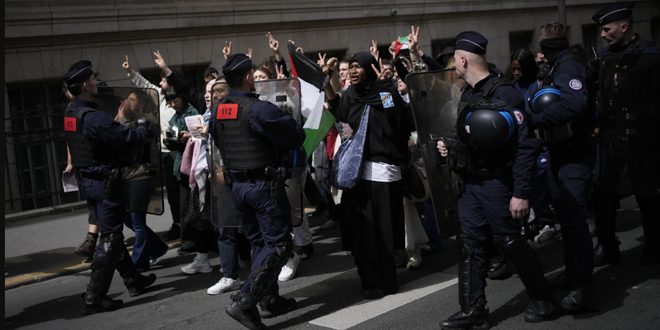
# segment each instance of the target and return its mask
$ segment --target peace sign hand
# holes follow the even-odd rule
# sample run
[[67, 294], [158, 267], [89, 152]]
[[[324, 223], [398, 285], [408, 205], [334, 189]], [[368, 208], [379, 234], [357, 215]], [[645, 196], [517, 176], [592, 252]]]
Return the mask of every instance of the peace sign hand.
[[232, 47], [232, 42], [230, 41], [225, 41], [225, 45], [223, 48], [222, 52], [225, 59], [229, 59], [227, 58], [231, 55]]
[[378, 60], [380, 58], [378, 49], [377, 42], [376, 40], [371, 40], [370, 52], [373, 57]]

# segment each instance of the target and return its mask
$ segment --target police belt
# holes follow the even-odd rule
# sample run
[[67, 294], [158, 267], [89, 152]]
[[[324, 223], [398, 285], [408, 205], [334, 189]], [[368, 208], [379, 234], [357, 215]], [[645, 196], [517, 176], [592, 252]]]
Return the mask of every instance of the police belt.
[[497, 167], [495, 168], [482, 168], [471, 170], [469, 174], [470, 179], [481, 180], [487, 180], [496, 178], [500, 178], [510, 176], [512, 176], [512, 169], [509, 167]]
[[229, 170], [228, 173], [231, 178], [234, 182], [244, 182], [265, 181], [270, 181], [275, 178], [267, 174], [265, 168], [262, 169], [238, 170]]

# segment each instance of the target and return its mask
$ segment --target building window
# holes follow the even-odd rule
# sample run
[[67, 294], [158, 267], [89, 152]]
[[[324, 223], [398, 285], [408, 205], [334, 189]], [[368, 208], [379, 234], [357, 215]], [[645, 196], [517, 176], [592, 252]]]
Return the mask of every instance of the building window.
[[509, 37], [510, 55], [518, 49], [523, 49], [534, 50], [539, 47], [532, 44], [534, 37], [534, 30], [526, 30], [522, 31], [509, 31]]
[[454, 47], [455, 43], [455, 39], [453, 38], [446, 38], [442, 39], [438, 39], [432, 40], [431, 47], [431, 52], [430, 56], [434, 58], [441, 54], [446, 48], [450, 47]]
[[15, 212], [80, 201], [79, 193], [63, 193], [61, 185], [61, 174], [66, 165], [67, 156], [63, 130], [63, 115], [67, 101], [63, 93], [61, 80], [50, 80], [38, 82], [6, 84], [9, 110], [5, 118], [5, 133], [6, 143], [5, 156], [7, 160], [5, 198], [6, 213]]
[[594, 52], [596, 52], [600, 49], [606, 47], [606, 43], [604, 41], [600, 36], [600, 26], [594, 23], [592, 24], [586, 24], [582, 25], [582, 43], [587, 54], [589, 59], [595, 58]]

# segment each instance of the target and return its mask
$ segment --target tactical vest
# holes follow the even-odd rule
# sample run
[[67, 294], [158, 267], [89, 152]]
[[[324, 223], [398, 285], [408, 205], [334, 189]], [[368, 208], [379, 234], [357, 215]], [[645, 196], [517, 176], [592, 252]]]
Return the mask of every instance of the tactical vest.
[[242, 170], [242, 171], [263, 169], [269, 166], [277, 165], [279, 162], [279, 154], [276, 146], [260, 137], [255, 134], [250, 127], [250, 112], [254, 104], [260, 100], [252, 97], [227, 97], [216, 107], [215, 122], [216, 143], [221, 153], [225, 167], [230, 170]]
[[[509, 106], [505, 103], [491, 97], [500, 86], [507, 85], [514, 86], [509, 82], [504, 81], [501, 77], [494, 77], [483, 86], [483, 92], [479, 100], [464, 102], [459, 105], [460, 112], [457, 122], [457, 130], [459, 133], [459, 138], [463, 144], [470, 147], [466, 150], [470, 155], [465, 168], [470, 175], [477, 176], [488, 176], [495, 175], [495, 172], [511, 167], [515, 156], [517, 137], [517, 129], [513, 137], [503, 145], [497, 148], [491, 149], [477, 148], [471, 141], [464, 127], [466, 122], [467, 115], [478, 108], [490, 109], [505, 108], [512, 118], [516, 118]], [[468, 97], [468, 101], [472, 92], [470, 89]]]
[[77, 107], [72, 104], [69, 104], [65, 111], [64, 118], [64, 128], [65, 136], [72, 159], [74, 167], [79, 168], [101, 164], [94, 158], [94, 146], [82, 133], [82, 118], [86, 113], [96, 111], [94, 109], [86, 107]]

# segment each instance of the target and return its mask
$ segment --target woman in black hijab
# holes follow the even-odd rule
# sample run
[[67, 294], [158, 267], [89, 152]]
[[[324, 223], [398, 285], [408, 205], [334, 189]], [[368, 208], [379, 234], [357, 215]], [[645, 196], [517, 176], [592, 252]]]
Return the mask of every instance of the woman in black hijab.
[[342, 203], [346, 210], [346, 217], [342, 222], [342, 237], [345, 247], [352, 252], [363, 286], [365, 299], [378, 299], [397, 292], [397, 279], [395, 261], [395, 251], [404, 249], [404, 226], [403, 197], [400, 166], [408, 159], [407, 141], [414, 126], [410, 110], [390, 81], [379, 80], [376, 72], [379, 68], [378, 62], [368, 52], [359, 52], [350, 59], [349, 74], [351, 85], [339, 98], [327, 87], [331, 110], [338, 120], [349, 124], [356, 133], [366, 105], [371, 105], [365, 143], [361, 179], [354, 188], [343, 192]]

